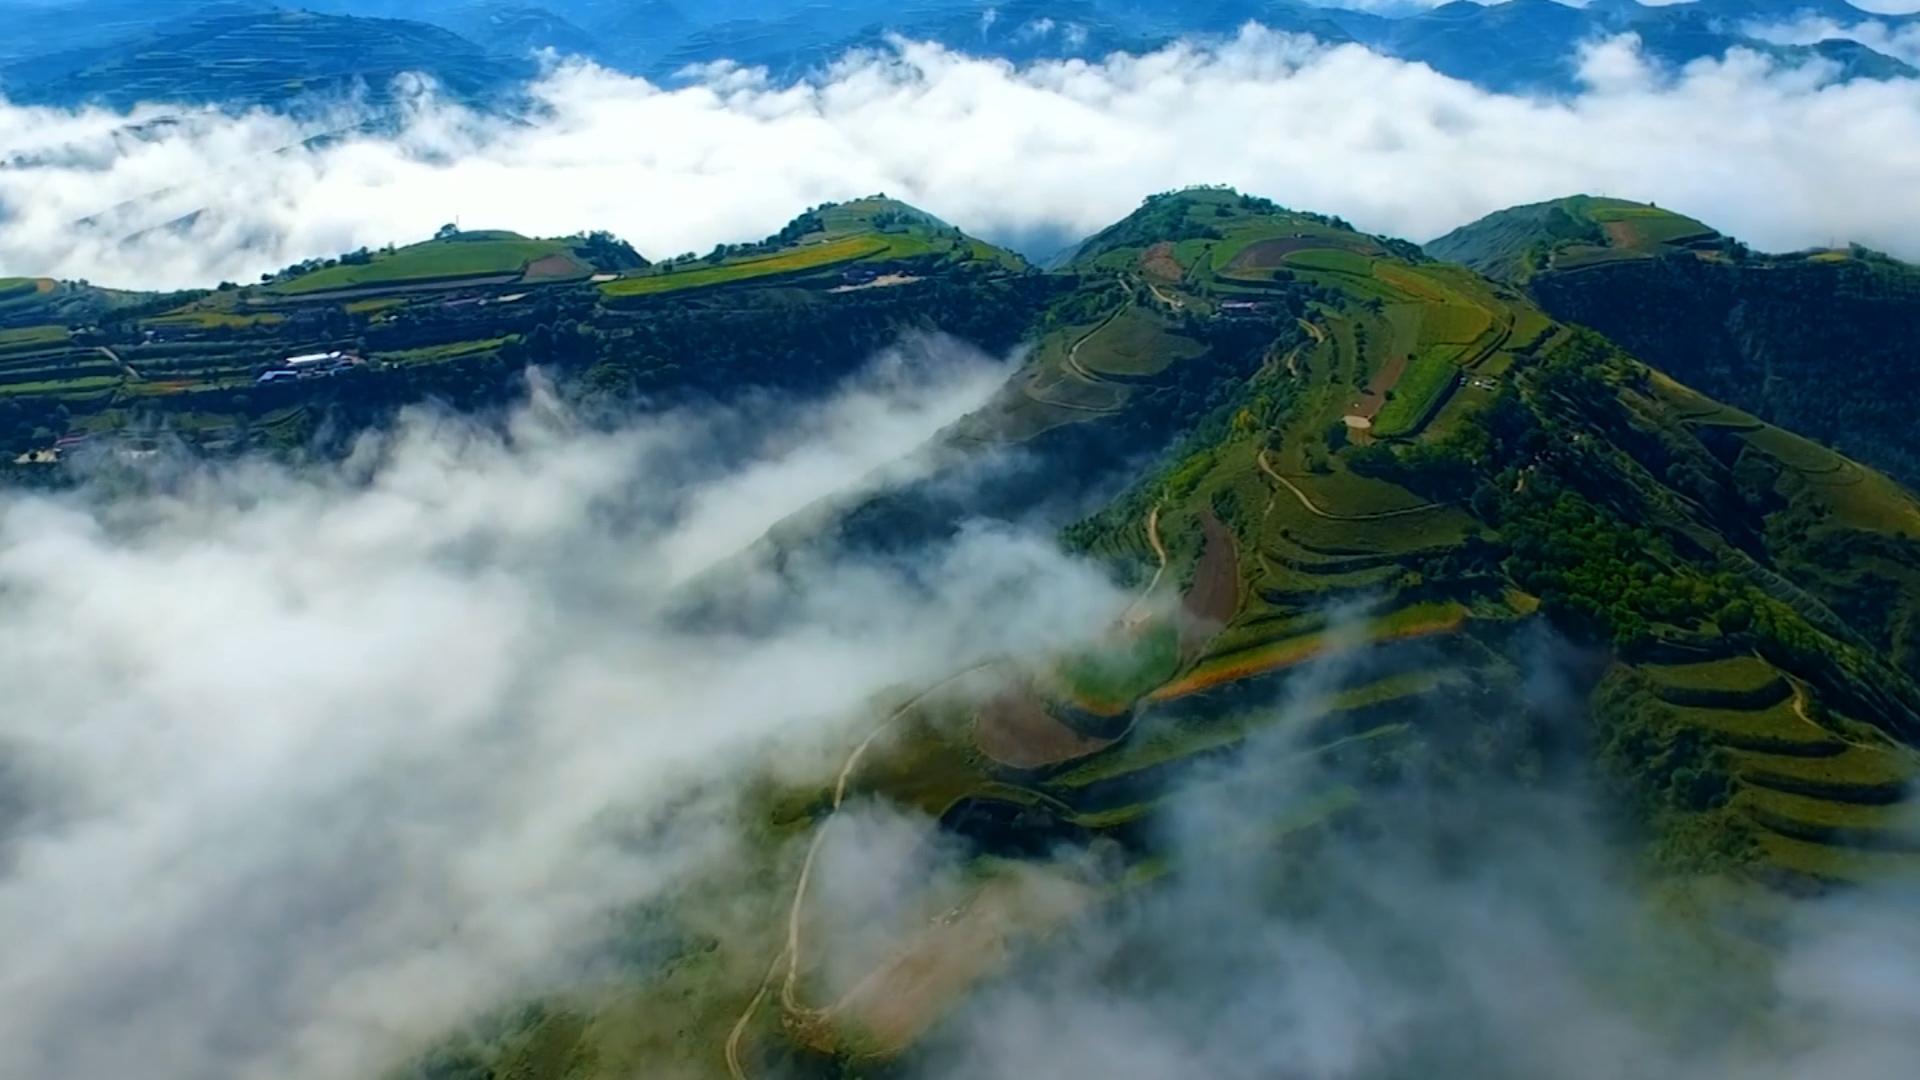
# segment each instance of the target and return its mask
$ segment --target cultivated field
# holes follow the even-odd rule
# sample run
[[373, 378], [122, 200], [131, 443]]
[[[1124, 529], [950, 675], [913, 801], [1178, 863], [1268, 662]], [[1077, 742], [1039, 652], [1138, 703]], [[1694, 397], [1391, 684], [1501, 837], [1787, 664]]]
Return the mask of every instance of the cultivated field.
[[[365, 265], [342, 264], [318, 270], [272, 287], [274, 292], [293, 296], [383, 285], [404, 284], [505, 275], [520, 275], [534, 265], [542, 267], [540, 281], [584, 277], [591, 271], [568, 255], [566, 245], [559, 241], [512, 237], [438, 240], [399, 249], [391, 254], [377, 254]], [[570, 273], [558, 272], [564, 263], [572, 268]]]

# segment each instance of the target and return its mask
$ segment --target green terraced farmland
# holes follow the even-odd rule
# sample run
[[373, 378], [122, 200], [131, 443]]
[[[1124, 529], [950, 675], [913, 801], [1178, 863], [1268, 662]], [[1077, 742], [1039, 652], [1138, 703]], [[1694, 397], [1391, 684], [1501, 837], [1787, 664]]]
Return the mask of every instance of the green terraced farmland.
[[1101, 375], [1144, 377], [1158, 374], [1173, 364], [1203, 354], [1204, 347], [1191, 339], [1171, 332], [1152, 314], [1133, 308], [1122, 312], [1085, 339], [1077, 348], [1076, 360], [1087, 369]]
[[273, 291], [290, 296], [382, 285], [418, 284], [435, 281], [521, 274], [533, 262], [552, 257], [569, 257], [567, 245], [560, 241], [519, 238], [493, 238], [436, 240], [400, 249], [390, 254], [376, 254], [368, 264], [331, 266], [273, 286]]
[[1713, 229], [1698, 221], [1657, 207], [1614, 200], [1596, 200], [1589, 210], [1590, 216], [1605, 227], [1612, 246], [1636, 250], [1643, 250], [1690, 239], [1717, 235]]
[[264, 312], [252, 314], [239, 314], [228, 311], [209, 309], [191, 309], [169, 313], [144, 320], [145, 325], [156, 327], [188, 327], [200, 329], [220, 329], [239, 330], [280, 325], [285, 321], [285, 315], [273, 312]]
[[629, 276], [601, 285], [602, 290], [608, 297], [619, 298], [652, 295], [779, 277], [823, 269], [844, 263], [881, 256], [896, 249], [888, 240], [879, 236], [863, 235], [808, 245], [772, 254], [689, 268], [658, 269], [641, 276]]
[[1847, 744], [1840, 738], [1800, 715], [1791, 701], [1784, 701], [1765, 708], [1751, 710], [1700, 708], [1681, 708], [1675, 711], [1682, 721], [1707, 731], [1721, 744], [1738, 749], [1799, 756], [1829, 756], [1845, 752]]
[[1739, 710], [1763, 707], [1783, 701], [1791, 694], [1791, 688], [1772, 666], [1754, 656], [1737, 656], [1696, 664], [1646, 667], [1644, 671], [1654, 680], [1658, 694], [1670, 704]]
[[1172, 676], [1179, 663], [1179, 637], [1177, 629], [1169, 622], [1153, 622], [1124, 640], [1103, 648], [1092, 649], [1070, 657], [1055, 668], [1054, 677], [1060, 691], [1070, 700], [1102, 715], [1119, 712]]
[[400, 365], [430, 364], [495, 352], [511, 339], [504, 337], [471, 341], [455, 342], [439, 345], [378, 354], [381, 361]]
[[56, 325], [43, 325], [9, 329], [0, 329], [0, 353], [17, 352], [43, 348], [49, 345], [63, 345], [70, 340], [70, 333], [65, 327]]
[[1875, 850], [1920, 853], [1920, 819], [1910, 806], [1887, 806], [1837, 802], [1752, 786], [1741, 791], [1733, 804], [1766, 829], [1807, 842]]
[[[1326, 746], [1325, 738], [1312, 738], [1316, 733], [1348, 731], [1362, 724], [1349, 718], [1361, 714], [1383, 714], [1396, 708], [1404, 712], [1447, 684], [1439, 674], [1423, 670], [1394, 675], [1283, 708], [1265, 707], [1216, 718], [1148, 716], [1125, 742], [1051, 779], [1047, 786], [1062, 793], [1238, 745], [1251, 736], [1272, 732], [1302, 736], [1302, 750]], [[1376, 728], [1363, 728], [1363, 734], [1383, 738], [1405, 733], [1405, 725], [1384, 724]]]
[[1894, 752], [1876, 747], [1850, 746], [1840, 754], [1813, 757], [1740, 751], [1734, 752], [1736, 774], [1746, 783], [1770, 789], [1838, 802], [1883, 805], [1899, 801], [1908, 793], [1915, 773], [1911, 763]]
[[1389, 399], [1374, 419], [1373, 432], [1381, 438], [1391, 438], [1409, 434], [1417, 430], [1462, 378], [1458, 360], [1461, 351], [1458, 346], [1438, 345], [1423, 349], [1406, 368]]
[[1296, 252], [1286, 256], [1285, 265], [1308, 270], [1322, 271], [1359, 277], [1371, 277], [1372, 260], [1364, 256], [1351, 251], [1328, 248], [1315, 248]]

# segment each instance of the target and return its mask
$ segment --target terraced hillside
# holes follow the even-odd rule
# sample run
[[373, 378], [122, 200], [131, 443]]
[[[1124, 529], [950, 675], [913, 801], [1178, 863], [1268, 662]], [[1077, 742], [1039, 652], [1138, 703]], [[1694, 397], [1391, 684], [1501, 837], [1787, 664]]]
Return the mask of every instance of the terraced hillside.
[[[810, 210], [774, 237], [656, 265], [608, 234], [541, 240], [506, 232], [445, 230], [432, 240], [395, 249], [353, 252], [292, 266], [252, 287], [163, 295], [118, 293], [43, 279], [0, 281], [0, 398], [23, 412], [15, 423], [0, 415], [8, 456], [38, 467], [77, 445], [122, 449], [176, 439], [209, 450], [300, 445], [319, 428], [349, 432], [425, 395], [475, 407], [511, 398], [529, 361], [571, 372], [601, 396], [628, 399], [657, 393], [736, 393], [753, 385], [813, 388], [911, 328], [939, 326], [961, 330], [985, 344], [1011, 345], [1054, 282], [1037, 279], [1023, 261], [898, 202], [877, 198]], [[295, 367], [288, 359], [334, 352], [344, 363]], [[800, 324], [818, 328], [798, 351], [787, 340]], [[696, 351], [711, 362], [683, 369], [681, 360]]]
[[975, 240], [931, 216], [882, 196], [822, 207], [802, 215], [779, 234], [760, 244], [724, 245], [706, 257], [671, 261], [630, 273], [600, 285], [603, 294], [610, 302], [746, 283], [820, 284], [838, 278], [831, 286], [847, 291], [911, 284], [927, 272], [953, 266], [978, 265], [1016, 273], [1027, 266], [1018, 256]]
[[131, 38], [18, 61], [0, 70], [0, 81], [12, 101], [62, 105], [98, 102], [123, 110], [142, 102], [223, 103], [285, 107], [310, 98], [323, 106], [357, 93], [376, 106], [391, 99], [395, 78], [412, 72], [428, 75], [456, 99], [482, 103], [503, 95], [514, 82], [534, 74], [526, 60], [496, 57], [452, 32], [427, 24], [396, 19], [371, 19], [294, 10], [242, 8], [158, 24]]
[[1723, 237], [1707, 225], [1672, 211], [1627, 200], [1579, 195], [1500, 211], [1453, 231], [1424, 245], [1430, 255], [1467, 266], [1499, 280], [1524, 281], [1537, 274], [1578, 269], [1692, 251], [1704, 258], [1722, 257], [1727, 247]]
[[[801, 787], [774, 798], [775, 834], [822, 838], [843, 801], [876, 798], [929, 814], [983, 851], [968, 889], [848, 987], [808, 945], [825, 931], [811, 857], [768, 900], [767, 981], [740, 985], [694, 1035], [721, 1048], [719, 1063], [684, 1056], [685, 1065], [747, 1077], [824, 1059], [855, 1070], [907, 1051], [970, 993], [1062, 927], [1113, 900], [1115, 884], [1047, 877], [1030, 856], [1058, 844], [1116, 843], [1130, 859], [1118, 890], [1149, 888], [1166, 867], [1158, 848], [1165, 814], [1250, 755], [1300, 786], [1221, 845], [1253, 845], [1277, 860], [1351, 828], [1377, 828], [1402, 786], [1551, 777], [1569, 748], [1592, 757], [1638, 812], [1658, 865], [1798, 888], [1915, 872], [1909, 793], [1920, 707], [1902, 621], [1920, 608], [1920, 505], [1881, 475], [1666, 379], [1592, 333], [1557, 323], [1511, 288], [1338, 223], [1218, 190], [1163, 195], [1088, 243], [1064, 271], [1074, 286], [1048, 304], [1028, 365], [994, 405], [952, 434], [958, 443], [1022, 444], [1069, 476], [1098, 475], [1103, 456], [1151, 434], [1171, 432], [1172, 447], [1104, 509], [1066, 530], [1068, 544], [1111, 564], [1137, 591], [1106, 637], [1076, 652], [966, 674], [974, 693], [943, 686], [873, 717], [825, 799]], [[1588, 698], [1574, 719], [1532, 695], [1541, 631], [1549, 624], [1587, 649], [1564, 673]], [[499, 1061], [523, 1063], [575, 1013], [503, 1037]], [[609, 1045], [588, 1037], [537, 1074], [581, 1067]], [[1882, 607], [1872, 611], [1853, 567], [1870, 565]], [[711, 986], [709, 971], [660, 986]], [[640, 1014], [622, 1008], [619, 1022], [651, 1031]], [[1821, 552], [1872, 549], [1871, 562]]]
[[[806, 390], [905, 329], [938, 326], [996, 349], [1026, 345], [1026, 362], [989, 405], [944, 433], [945, 449], [1020, 465], [953, 505], [943, 476], [802, 514], [766, 541], [776, 560], [806, 544], [913, 543], [983, 513], [1030, 520], [1054, 506], [1091, 507], [1061, 537], [1131, 591], [1102, 634], [1049, 655], [1011, 657], [872, 703], [818, 777], [756, 776], [741, 809], [750, 836], [719, 876], [637, 915], [626, 951], [655, 958], [597, 988], [510, 1012], [418, 1063], [424, 1076], [598, 1077], [666, 1069], [697, 1076], [872, 1072], [911, 1055], [972, 995], [1076, 923], [1164, 883], [1180, 806], [1253, 775], [1263, 795], [1199, 841], [1204, 850], [1254, 854], [1283, 881], [1313, 881], [1324, 848], [1407, 829], [1410, 812], [1446, 817], [1482, 791], [1605, 790], [1644, 872], [1678, 888], [1708, 880], [1749, 895], [1822, 890], [1919, 872], [1910, 789], [1920, 737], [1920, 502], [1884, 474], [1674, 380], [1592, 330], [1553, 319], [1515, 286], [1322, 217], [1219, 188], [1157, 195], [1046, 274], [901, 204], [875, 199], [811, 210], [765, 241], [644, 268], [605, 237], [550, 242], [491, 235], [290, 273], [265, 285], [108, 311], [93, 326], [32, 322], [0, 340], [0, 360], [72, 380], [10, 398], [14, 406], [60, 399], [69, 423], [106, 441], [227, 425], [205, 442], [311, 444], [303, 428], [422, 390], [496, 401], [525, 360], [552, 363], [570, 392], [632, 403], [764, 384]], [[904, 931], [856, 965], [833, 951], [833, 844], [844, 810], [878, 804], [925, 815], [962, 851], [965, 870], [905, 899]], [[259, 382], [285, 355], [345, 351], [346, 370]], [[1687, 234], [1616, 213], [1621, 249]], [[595, 273], [536, 280], [533, 265], [559, 256]], [[1620, 266], [1702, 256], [1622, 254]]]
[[1427, 245], [1430, 254], [1467, 264], [1500, 279], [1522, 284], [1531, 297], [1556, 318], [1597, 328], [1638, 357], [1714, 397], [1886, 470], [1910, 485], [1920, 483], [1920, 431], [1911, 421], [1914, 402], [1906, 390], [1920, 375], [1920, 268], [1858, 247], [1775, 255], [1758, 254], [1689, 218], [1609, 200], [1644, 235], [1664, 242], [1598, 249], [1562, 233], [1602, 227], [1594, 200], [1579, 197], [1497, 213]]

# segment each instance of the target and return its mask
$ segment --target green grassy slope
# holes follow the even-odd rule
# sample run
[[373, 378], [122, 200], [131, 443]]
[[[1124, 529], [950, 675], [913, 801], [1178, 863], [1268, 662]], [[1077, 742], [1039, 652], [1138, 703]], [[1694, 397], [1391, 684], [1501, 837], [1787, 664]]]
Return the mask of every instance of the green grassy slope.
[[1423, 245], [1433, 257], [1461, 264], [1499, 280], [1521, 281], [1543, 271], [1572, 269], [1623, 260], [1649, 258], [1674, 250], [1718, 250], [1722, 237], [1704, 223], [1669, 210], [1626, 200], [1580, 195], [1498, 211]]
[[[1577, 197], [1499, 212], [1426, 245], [1430, 253], [1524, 285], [1531, 297], [1554, 317], [1597, 328], [1641, 359], [1712, 396], [1883, 469], [1910, 485], [1920, 484], [1920, 429], [1910, 421], [1916, 402], [1907, 391], [1920, 375], [1920, 268], [1860, 247], [1771, 255], [1756, 253], [1689, 218], [1631, 204]], [[1642, 242], [1621, 246], [1608, 232], [1632, 231]], [[1609, 242], [1605, 248], [1592, 247], [1592, 234]]]
[[342, 263], [310, 272], [272, 286], [272, 290], [289, 296], [379, 285], [396, 285], [498, 275], [518, 276], [542, 259], [556, 259], [566, 264], [547, 276], [561, 278], [586, 276], [592, 270], [573, 256], [565, 241], [530, 239], [512, 234], [461, 234], [454, 237], [409, 246], [390, 253], [372, 254], [365, 263]]
[[[657, 268], [610, 234], [541, 239], [500, 231], [455, 231], [395, 250], [355, 252], [292, 266], [254, 286], [162, 295], [121, 293], [30, 277], [0, 281], [0, 397], [12, 402], [0, 414], [5, 457], [49, 449], [63, 436], [97, 435], [108, 446], [158, 430], [211, 450], [294, 446], [320, 430], [353, 431], [424, 395], [475, 406], [511, 399], [527, 364], [543, 364], [616, 400], [693, 390], [726, 395], [754, 385], [811, 390], [897, 338], [903, 326], [944, 326], [996, 348], [1010, 347], [1057, 283], [1040, 279], [1023, 260], [896, 201], [874, 198], [816, 208], [777, 235], [757, 244], [725, 245], [710, 257]], [[341, 350], [356, 361], [349, 369], [302, 380], [258, 381], [290, 355]], [[675, 306], [669, 319], [642, 318], [625, 310], [664, 299]], [[723, 300], [727, 310], [677, 306], [682, 297]]]
[[[581, 393], [724, 391], [770, 378], [810, 387], [909, 327], [939, 326], [996, 348], [1027, 345], [1026, 362], [991, 404], [946, 435], [957, 446], [1017, 447], [1038, 474], [1036, 501], [1096, 503], [1062, 538], [1133, 591], [1100, 639], [1003, 665], [1001, 693], [882, 702], [848, 725], [846, 794], [921, 811], [972, 843], [973, 904], [940, 906], [898, 970], [870, 973], [912, 1009], [820, 1012], [818, 971], [801, 960], [776, 992], [755, 997], [783, 941], [805, 836], [833, 809], [836, 772], [755, 781], [740, 815], [750, 834], [730, 869], [647, 912], [608, 949], [652, 957], [588, 992], [519, 1011], [421, 1065], [538, 1080], [622, 1075], [668, 1066], [689, 1076], [726, 1076], [729, 1041], [760, 1073], [796, 1060], [857, 1071], [895, 1054], [989, 974], [978, 962], [1072, 917], [1017, 903], [1004, 921], [973, 919], [1057, 844], [1113, 852], [1122, 886], [1062, 885], [1078, 905], [1100, 905], [1165, 873], [1160, 827], [1179, 792], [1254, 754], [1285, 769], [1287, 799], [1242, 823], [1263, 853], [1395, 828], [1398, 794], [1589, 784], [1623, 800], [1650, 874], [1799, 889], [1915, 872], [1920, 848], [1905, 822], [1920, 711], [1920, 504], [1884, 474], [1674, 380], [1595, 332], [1554, 319], [1517, 287], [1328, 218], [1212, 188], [1156, 196], [1045, 275], [899, 203], [874, 198], [810, 211], [773, 238], [606, 282], [518, 280], [419, 293], [397, 274], [340, 298], [308, 300], [269, 288], [226, 290], [142, 310], [124, 336], [37, 318], [0, 351], [28, 387], [66, 376], [81, 422], [106, 427], [145, 406], [193, 423], [296, 429], [342, 386], [398, 398], [481, 371], [505, 383], [528, 359], [551, 359]], [[782, 526], [800, 542], [912, 541], [922, 507], [892, 492]], [[1626, 267], [1683, 256], [1690, 220], [1595, 200], [1582, 207]], [[369, 363], [337, 383], [252, 389], [262, 358], [336, 342], [362, 350]], [[1572, 644], [1550, 705], [1537, 693], [1547, 627]]]
[[608, 299], [643, 297], [738, 284], [807, 281], [850, 287], [917, 277], [924, 272], [963, 267], [1002, 272], [1022, 272], [1027, 266], [1018, 256], [975, 240], [934, 217], [898, 201], [879, 196], [821, 207], [805, 214], [763, 243], [726, 246], [703, 258], [666, 263], [628, 274], [601, 287]]

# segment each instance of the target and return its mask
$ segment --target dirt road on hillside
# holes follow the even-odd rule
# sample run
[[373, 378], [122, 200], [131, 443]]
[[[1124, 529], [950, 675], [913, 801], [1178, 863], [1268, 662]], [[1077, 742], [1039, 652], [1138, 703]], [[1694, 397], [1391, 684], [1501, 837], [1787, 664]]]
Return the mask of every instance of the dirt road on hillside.
[[1258, 456], [1258, 465], [1265, 474], [1287, 489], [1311, 513], [1326, 520], [1353, 522], [1375, 521], [1413, 515], [1437, 509], [1446, 504], [1431, 502], [1417, 506], [1360, 514], [1339, 514], [1328, 511], [1314, 503], [1307, 493], [1272, 468], [1267, 457], [1267, 452], [1263, 450]]
[[801, 914], [813, 868], [832, 819], [843, 803], [851, 776], [870, 747], [900, 719], [931, 696], [958, 681], [991, 666], [993, 662], [979, 664], [955, 674], [912, 697], [887, 716], [849, 754], [836, 778], [828, 815], [817, 828], [808, 849], [789, 909], [786, 944], [774, 959], [760, 987], [730, 1032], [725, 1048], [725, 1057], [732, 1080], [748, 1080], [740, 1059], [740, 1049], [747, 1028], [764, 1001], [783, 960], [787, 969], [781, 991], [782, 1006], [790, 1013], [812, 1015], [813, 1011], [799, 1005], [797, 990], [801, 943]]

